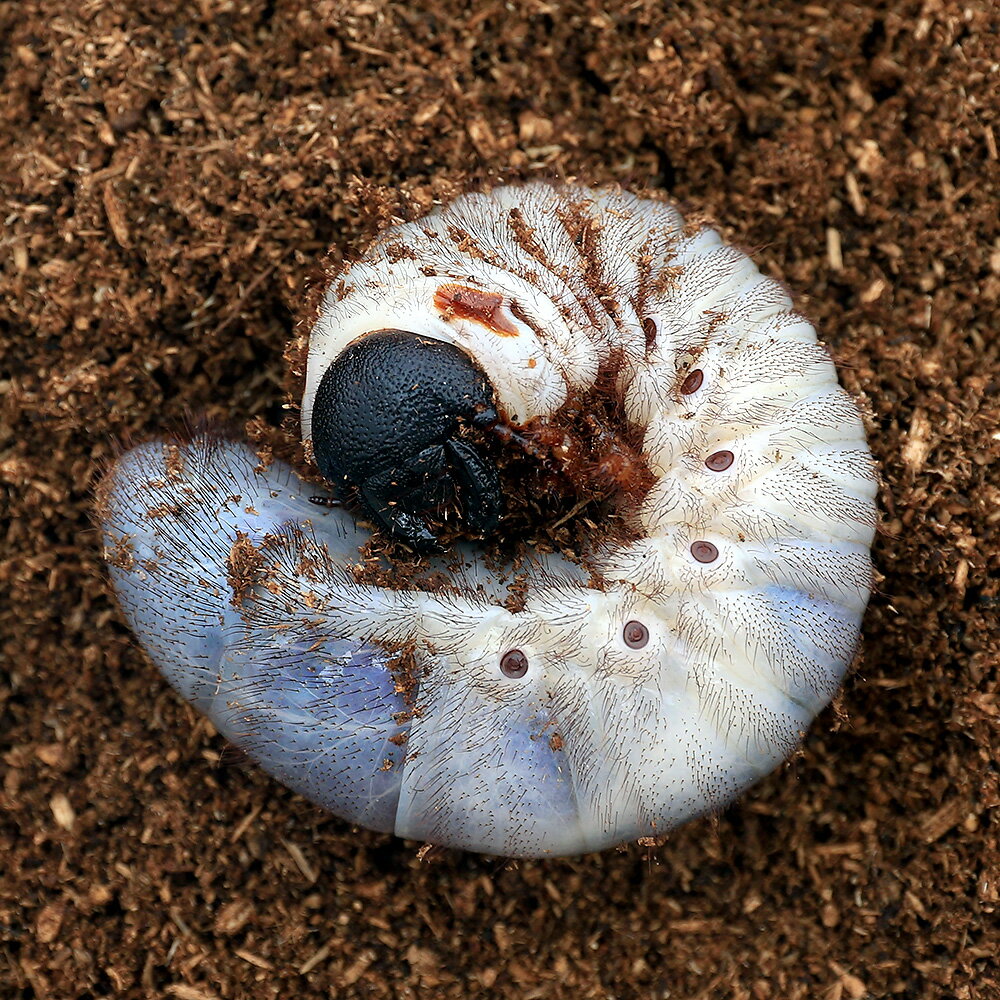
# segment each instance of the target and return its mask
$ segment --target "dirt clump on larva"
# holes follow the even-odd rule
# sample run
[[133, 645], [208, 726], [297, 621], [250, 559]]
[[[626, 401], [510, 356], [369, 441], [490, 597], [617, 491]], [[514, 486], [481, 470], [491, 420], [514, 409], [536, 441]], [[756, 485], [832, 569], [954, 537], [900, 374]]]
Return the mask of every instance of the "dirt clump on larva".
[[[987, 997], [1000, 993], [995, 924], [1000, 903], [996, 755], [1000, 596], [1000, 345], [997, 191], [1000, 181], [995, 15], [989, 3], [905, 3], [897, 6], [739, 5], [514, 6], [325, 4], [73, 5], [31, 0], [0, 6], [5, 98], [0, 114], [0, 188], [4, 193], [4, 248], [0, 258], [0, 474], [7, 517], [0, 538], [0, 842], [6, 859], [0, 879], [0, 995], [354, 996], [640, 997]], [[90, 493], [119, 439], [146, 440], [199, 414], [227, 426], [288, 421], [283, 354], [331, 247], [334, 263], [355, 257], [392, 218], [413, 219], [468, 187], [507, 178], [564, 177], [659, 191], [720, 223], [726, 236], [787, 285], [837, 357], [842, 383], [866, 405], [885, 519], [873, 553], [881, 576], [866, 620], [862, 657], [836, 705], [818, 718], [800, 755], [719, 816], [690, 823], [658, 847], [638, 846], [572, 861], [500, 862], [453, 853], [421, 866], [414, 845], [350, 828], [253, 770], [219, 765], [224, 743], [160, 679], [124, 627], [105, 575]]]
[[267, 560], [263, 551], [254, 541], [242, 532], [237, 532], [235, 540], [230, 549], [226, 563], [226, 577], [232, 593], [231, 601], [238, 610], [258, 586], [266, 586]]

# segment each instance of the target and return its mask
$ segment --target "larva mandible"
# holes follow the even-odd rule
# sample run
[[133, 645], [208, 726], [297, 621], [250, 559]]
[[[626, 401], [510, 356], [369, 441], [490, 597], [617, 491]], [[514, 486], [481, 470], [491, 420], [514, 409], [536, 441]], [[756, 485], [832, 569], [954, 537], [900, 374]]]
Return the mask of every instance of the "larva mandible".
[[248, 446], [201, 435], [186, 443], [152, 443], [127, 453], [107, 477], [101, 507], [111, 572], [126, 617], [149, 654], [177, 690], [277, 779], [348, 821], [409, 838], [508, 857], [579, 853], [667, 831], [690, 817], [720, 807], [787, 757], [816, 713], [829, 702], [854, 654], [870, 589], [876, 477], [856, 405], [839, 386], [832, 361], [782, 287], [709, 228], [687, 227], [675, 207], [615, 190], [537, 183], [466, 196], [416, 222], [391, 227], [329, 285], [310, 338], [302, 417], [303, 438], [310, 443], [322, 378], [349, 347], [380, 331], [402, 331], [454, 346], [484, 374], [506, 427], [559, 426], [563, 406], [602, 383], [640, 434], [646, 482], [629, 508], [633, 537], [595, 547], [586, 570], [562, 554], [537, 557], [512, 611], [504, 571], [489, 568], [471, 542], [431, 563], [449, 573], [447, 586], [377, 586], [360, 582], [354, 568], [366, 533], [345, 508], [321, 509], [306, 501], [307, 487], [281, 462], [264, 468]]

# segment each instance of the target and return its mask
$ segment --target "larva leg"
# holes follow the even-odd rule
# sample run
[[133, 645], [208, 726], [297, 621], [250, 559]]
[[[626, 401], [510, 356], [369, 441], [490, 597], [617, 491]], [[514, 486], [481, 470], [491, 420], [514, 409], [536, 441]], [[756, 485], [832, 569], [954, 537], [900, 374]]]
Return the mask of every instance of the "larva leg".
[[[368, 510], [386, 530], [403, 541], [417, 552], [426, 553], [438, 551], [437, 538], [427, 527], [423, 519], [401, 505], [402, 497], [416, 495], [423, 498], [425, 486], [422, 482], [400, 493], [399, 482], [413, 482], [414, 470], [391, 468], [373, 474], [359, 486], [359, 494]], [[436, 468], [439, 474], [443, 467], [441, 450], [439, 446], [433, 450], [438, 462], [428, 463], [422, 468], [418, 465], [419, 475], [426, 471], [431, 475]]]
[[466, 523], [470, 530], [477, 533], [486, 533], [496, 528], [502, 511], [500, 482], [496, 468], [492, 462], [486, 461], [472, 445], [460, 439], [448, 441], [445, 447], [449, 456], [452, 473], [458, 486]]

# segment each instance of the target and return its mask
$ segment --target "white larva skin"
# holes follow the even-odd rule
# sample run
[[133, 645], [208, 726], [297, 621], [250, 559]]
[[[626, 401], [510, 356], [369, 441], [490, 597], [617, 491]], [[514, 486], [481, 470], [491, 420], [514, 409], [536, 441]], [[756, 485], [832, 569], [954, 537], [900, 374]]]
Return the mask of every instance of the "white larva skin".
[[[869, 550], [876, 522], [874, 470], [857, 408], [838, 384], [833, 363], [781, 286], [708, 228], [687, 233], [675, 208], [616, 191], [536, 184], [467, 196], [422, 220], [390, 229], [330, 286], [311, 334], [301, 425], [309, 441], [313, 399], [325, 371], [348, 344], [378, 329], [401, 329], [456, 344], [470, 354], [490, 378], [503, 414], [512, 424], [555, 415], [571, 393], [591, 389], [601, 364], [618, 359], [617, 385], [628, 421], [644, 428], [643, 449], [656, 482], [636, 515], [636, 542], [594, 548], [602, 589], [566, 558], [549, 557], [533, 572], [523, 611], [502, 608], [506, 580], [486, 570], [469, 550], [448, 592], [359, 587], [349, 569], [361, 540], [349, 514], [310, 507], [294, 474], [279, 464], [260, 471], [245, 446], [198, 439], [166, 458], [161, 445], [144, 446], [122, 459], [108, 483], [105, 524], [116, 587], [134, 630], [173, 684], [278, 779], [349, 820], [406, 837], [499, 855], [573, 854], [664, 832], [694, 815], [720, 807], [787, 757], [816, 713], [829, 702], [854, 654], [870, 587]], [[492, 319], [518, 335], [500, 336], [489, 322], [457, 317], [435, 304], [435, 292], [454, 284], [503, 297]], [[249, 537], [266, 566], [261, 584], [234, 607], [226, 566], [237, 532]], [[404, 700], [379, 642], [412, 647], [420, 681]], [[499, 661], [512, 648], [528, 657], [525, 677], [505, 677]], [[639, 650], [625, 644], [622, 628], [632, 620], [647, 627], [650, 641]], [[704, 460], [722, 449], [734, 454], [728, 469], [712, 472]], [[701, 563], [691, 553], [695, 542], [712, 542], [718, 557]], [[687, 374], [704, 373], [696, 392], [680, 391]]]

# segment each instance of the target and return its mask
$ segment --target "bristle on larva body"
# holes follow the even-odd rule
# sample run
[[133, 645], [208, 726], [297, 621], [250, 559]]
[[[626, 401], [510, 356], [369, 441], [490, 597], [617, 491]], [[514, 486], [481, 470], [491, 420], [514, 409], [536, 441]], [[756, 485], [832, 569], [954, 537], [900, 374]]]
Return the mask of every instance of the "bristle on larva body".
[[458, 348], [486, 375], [504, 424], [524, 433], [541, 423], [558, 427], [568, 403], [598, 391], [613, 394], [624, 423], [637, 430], [645, 479], [629, 510], [630, 540], [596, 539], [586, 570], [560, 555], [536, 559], [514, 611], [504, 570], [487, 569], [474, 546], [435, 561], [449, 582], [432, 588], [363, 585], [353, 570], [366, 534], [345, 509], [320, 509], [303, 498], [311, 491], [278, 462], [263, 470], [246, 446], [201, 437], [182, 445], [147, 445], [126, 455], [108, 477], [101, 504], [112, 575], [130, 625], [173, 685], [276, 778], [347, 820], [409, 838], [510, 857], [579, 853], [665, 832], [690, 817], [720, 807], [787, 757], [816, 713], [830, 701], [854, 655], [870, 587], [876, 480], [858, 409], [838, 384], [833, 363], [783, 289], [710, 229], [688, 229], [674, 207], [616, 191], [534, 184], [467, 196], [423, 219], [391, 228], [331, 282], [310, 337], [302, 416], [303, 438], [310, 443], [324, 376], [346, 351], [376, 331], [404, 331]]

